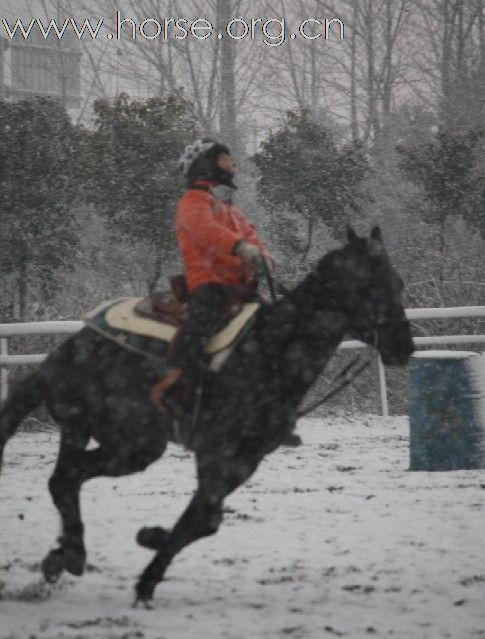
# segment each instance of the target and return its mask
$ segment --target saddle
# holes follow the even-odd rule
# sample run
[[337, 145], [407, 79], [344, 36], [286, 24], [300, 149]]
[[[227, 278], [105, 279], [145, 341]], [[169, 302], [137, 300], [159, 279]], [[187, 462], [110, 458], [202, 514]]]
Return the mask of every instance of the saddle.
[[[105, 302], [83, 317], [86, 326], [122, 347], [143, 356], [160, 361], [162, 366], [172, 341], [189, 314], [189, 295], [184, 276], [176, 276], [170, 279], [171, 290], [158, 292], [146, 298], [126, 298]], [[223, 312], [220, 322], [221, 326], [216, 328], [217, 333], [210, 339], [205, 348], [209, 371], [218, 372], [229, 356], [231, 349], [249, 325], [264, 301], [253, 291], [245, 287], [227, 287]], [[175, 439], [183, 442], [180, 423], [185, 420], [192, 414], [192, 426], [196, 420], [200, 398], [197, 394], [197, 379], [187, 378], [174, 396], [171, 406], [172, 413], [177, 415]], [[190, 408], [194, 400], [194, 394], [198, 399], [192, 412]]]
[[[181, 274], [169, 278], [171, 289], [167, 291], [156, 291], [151, 295], [140, 300], [134, 307], [134, 311], [138, 316], [167, 324], [179, 329], [189, 317], [189, 302], [190, 296], [185, 277]], [[237, 287], [229, 286], [225, 290], [225, 298], [220, 319], [221, 324], [225, 324], [237, 316], [242, 310], [246, 303], [255, 302], [262, 303], [262, 298], [259, 297], [254, 289], [244, 286]]]
[[177, 328], [181, 327], [188, 318], [188, 304], [189, 294], [184, 276], [175, 276], [170, 279], [171, 290], [165, 291], [156, 291], [151, 295], [140, 300], [134, 308], [134, 312], [141, 317], [164, 323]]

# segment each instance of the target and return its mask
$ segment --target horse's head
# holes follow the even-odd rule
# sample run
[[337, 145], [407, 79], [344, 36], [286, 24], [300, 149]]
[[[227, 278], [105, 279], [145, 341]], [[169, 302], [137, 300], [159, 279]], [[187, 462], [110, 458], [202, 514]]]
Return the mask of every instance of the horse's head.
[[401, 299], [403, 288], [402, 280], [390, 262], [379, 227], [373, 228], [370, 238], [359, 237], [352, 228], [348, 226], [347, 231], [348, 243], [342, 251], [336, 252], [335, 269], [349, 324], [349, 331], [358, 339], [376, 347], [380, 352], [383, 362], [390, 365], [405, 365], [414, 349], [410, 328]]

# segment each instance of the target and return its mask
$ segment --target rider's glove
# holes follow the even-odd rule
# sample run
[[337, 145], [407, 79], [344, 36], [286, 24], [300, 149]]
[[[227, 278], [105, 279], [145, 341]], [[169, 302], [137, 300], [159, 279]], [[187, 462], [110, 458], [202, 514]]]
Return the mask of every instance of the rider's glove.
[[238, 256], [246, 262], [259, 276], [263, 276], [267, 274], [269, 268], [271, 271], [271, 263], [253, 243], [244, 240], [237, 242], [233, 250], [233, 253]]

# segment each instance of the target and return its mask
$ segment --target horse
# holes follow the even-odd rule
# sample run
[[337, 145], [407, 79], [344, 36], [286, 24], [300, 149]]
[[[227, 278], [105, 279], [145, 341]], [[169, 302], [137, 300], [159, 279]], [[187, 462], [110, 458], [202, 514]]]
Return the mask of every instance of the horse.
[[[345, 245], [326, 254], [297, 286], [271, 304], [261, 305], [243, 339], [234, 348], [220, 372], [206, 375], [196, 430], [190, 442], [197, 466], [197, 487], [187, 507], [171, 530], [157, 526], [140, 528], [136, 543], [156, 553], [135, 583], [135, 601], [150, 607], [156, 588], [175, 556], [186, 546], [203, 537], [215, 534], [223, 519], [223, 500], [253, 475], [262, 459], [281, 445], [293, 431], [299, 405], [347, 333], [378, 349], [385, 365], [405, 365], [415, 348], [401, 299], [404, 284], [389, 259], [379, 227], [374, 227], [369, 237], [361, 237], [349, 226]], [[50, 582], [55, 582], [64, 570], [80, 577], [86, 564], [79, 496], [83, 482], [99, 476], [117, 477], [141, 471], [161, 457], [169, 441], [175, 441], [172, 414], [160, 412], [149, 399], [150, 390], [159, 378], [159, 370], [152, 360], [122, 347], [86, 326], [54, 350], [40, 367], [18, 384], [0, 408], [0, 469], [4, 447], [23, 419], [43, 401], [60, 428], [60, 445], [57, 462], [47, 485], [61, 520], [61, 536], [42, 562], [43, 575]], [[87, 447], [91, 438], [97, 443], [97, 448]]]

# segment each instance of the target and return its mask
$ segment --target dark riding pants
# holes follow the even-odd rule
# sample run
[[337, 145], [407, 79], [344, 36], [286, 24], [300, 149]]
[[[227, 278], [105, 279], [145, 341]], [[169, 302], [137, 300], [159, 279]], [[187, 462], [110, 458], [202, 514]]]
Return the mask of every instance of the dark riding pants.
[[189, 315], [188, 319], [176, 337], [174, 347], [168, 359], [170, 366], [186, 368], [196, 363], [201, 356], [205, 345], [208, 340], [215, 332], [225, 299], [225, 286], [215, 283], [208, 283], [197, 287], [190, 296], [189, 303]]

